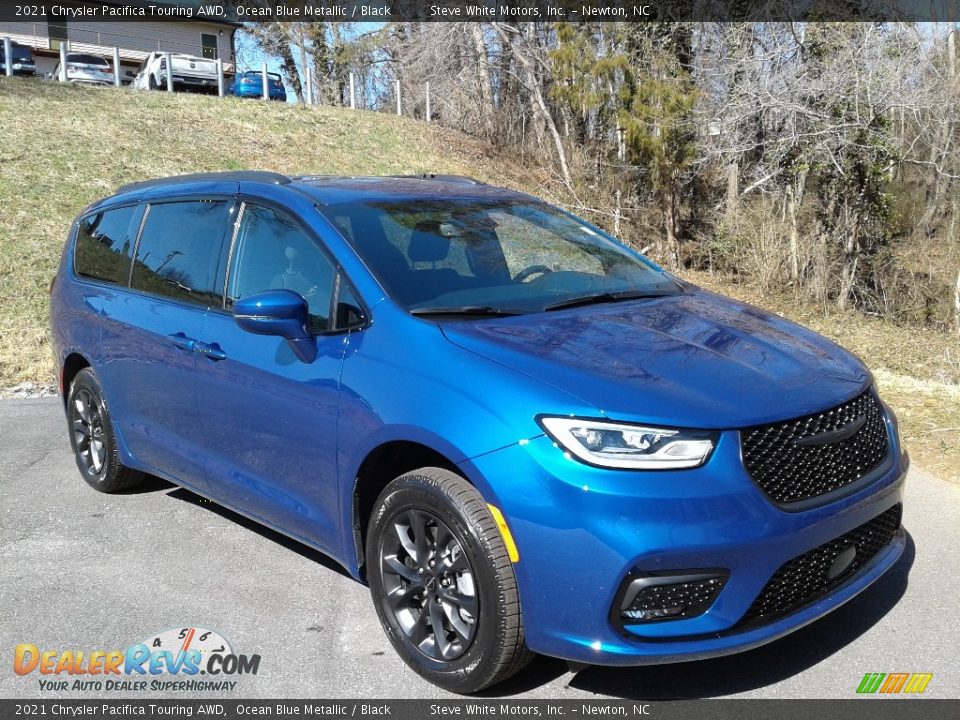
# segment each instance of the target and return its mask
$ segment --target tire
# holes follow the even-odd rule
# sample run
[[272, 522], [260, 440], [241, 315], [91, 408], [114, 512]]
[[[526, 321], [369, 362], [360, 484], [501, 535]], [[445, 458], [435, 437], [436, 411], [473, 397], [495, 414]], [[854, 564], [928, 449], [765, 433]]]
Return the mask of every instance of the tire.
[[88, 367], [78, 372], [71, 385], [67, 402], [67, 420], [74, 457], [81, 475], [89, 485], [100, 492], [109, 493], [127, 489], [135, 486], [143, 481], [144, 475], [138, 471], [126, 467], [119, 460], [116, 439], [103, 391], [92, 369]]
[[370, 520], [366, 548], [366, 565], [371, 594], [380, 622], [398, 654], [415, 672], [436, 685], [455, 693], [473, 693], [502, 681], [524, 667], [533, 656], [525, 645], [520, 602], [513, 568], [499, 530], [480, 494], [464, 479], [445, 469], [426, 468], [406, 473], [390, 483], [377, 499]]
[[158, 82], [156, 78], [153, 74], [148, 74], [148, 90], [158, 90], [159, 88]]

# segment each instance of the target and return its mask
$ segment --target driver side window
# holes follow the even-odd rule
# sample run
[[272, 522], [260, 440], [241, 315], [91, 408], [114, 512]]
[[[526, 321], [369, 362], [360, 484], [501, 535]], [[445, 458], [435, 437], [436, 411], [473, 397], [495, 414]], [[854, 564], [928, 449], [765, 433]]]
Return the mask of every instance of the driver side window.
[[300, 294], [307, 302], [310, 315], [310, 329], [315, 332], [323, 332], [329, 328], [329, 313], [335, 273], [334, 265], [290, 216], [267, 207], [249, 204], [244, 205], [234, 244], [228, 278], [226, 298], [228, 309], [237, 299], [262, 291], [274, 289], [286, 289]]

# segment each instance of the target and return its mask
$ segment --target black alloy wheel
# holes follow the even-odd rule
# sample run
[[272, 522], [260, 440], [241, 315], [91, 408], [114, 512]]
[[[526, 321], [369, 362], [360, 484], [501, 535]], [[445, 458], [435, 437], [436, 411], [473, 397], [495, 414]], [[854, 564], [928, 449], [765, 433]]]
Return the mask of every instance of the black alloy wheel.
[[86, 482], [100, 492], [114, 492], [132, 487], [142, 482], [145, 477], [141, 472], [124, 466], [119, 457], [117, 444], [103, 390], [93, 370], [89, 366], [79, 371], [71, 383], [66, 403], [66, 413], [71, 444], [78, 469]]
[[409, 509], [392, 518], [392, 532], [380, 546], [380, 561], [386, 595], [395, 619], [412, 645], [427, 657], [435, 660], [448, 661], [458, 658], [470, 647], [476, 633], [479, 604], [475, 591], [473, 571], [461, 545], [444, 522], [427, 510]]
[[416, 672], [434, 684], [453, 692], [472, 693], [502, 681], [519, 670], [533, 657], [525, 645], [521, 610], [514, 568], [499, 529], [482, 495], [464, 478], [447, 469], [432, 467], [407, 472], [388, 484], [374, 504], [366, 534], [366, 571], [372, 598], [383, 629], [399, 656]]
[[77, 462], [81, 472], [90, 477], [98, 477], [106, 461], [106, 453], [104, 441], [103, 418], [99, 406], [87, 388], [80, 388], [71, 399], [69, 410], [69, 420], [73, 435], [73, 440]]

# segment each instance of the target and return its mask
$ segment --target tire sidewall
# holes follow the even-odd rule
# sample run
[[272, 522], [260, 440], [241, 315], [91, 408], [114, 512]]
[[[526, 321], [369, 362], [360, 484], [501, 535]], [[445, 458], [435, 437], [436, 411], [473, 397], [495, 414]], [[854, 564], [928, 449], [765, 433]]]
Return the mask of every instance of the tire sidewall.
[[[489, 556], [490, 548], [474, 527], [467, 522], [456, 502], [431, 484], [430, 479], [413, 473], [397, 478], [384, 492], [376, 506], [369, 527], [367, 554], [368, 579], [377, 613], [387, 635], [397, 652], [412, 669], [436, 684], [453, 690], [459, 684], [472, 685], [470, 678], [476, 674], [483, 674], [483, 665], [495, 663], [502, 607], [500, 583]], [[406, 639], [406, 635], [397, 623], [387, 601], [382, 579], [380, 560], [385, 533], [393, 530], [389, 527], [395, 516], [409, 509], [426, 510], [441, 519], [454, 535], [467, 555], [473, 574], [479, 609], [476, 632], [471, 645], [463, 655], [449, 662], [436, 661], [424, 655]]]
[[[71, 384], [67, 402], [67, 421], [69, 430], [71, 446], [78, 469], [86, 482], [98, 490], [103, 490], [103, 486], [111, 470], [111, 460], [114, 456], [114, 440], [110, 418], [104, 398], [102, 389], [93, 373], [88, 367], [79, 372]], [[99, 473], [95, 475], [91, 475], [81, 462], [77, 450], [77, 442], [72, 425], [72, 416], [75, 398], [81, 390], [86, 390], [96, 404], [100, 413], [103, 430], [102, 438], [104, 445], [104, 461]]]

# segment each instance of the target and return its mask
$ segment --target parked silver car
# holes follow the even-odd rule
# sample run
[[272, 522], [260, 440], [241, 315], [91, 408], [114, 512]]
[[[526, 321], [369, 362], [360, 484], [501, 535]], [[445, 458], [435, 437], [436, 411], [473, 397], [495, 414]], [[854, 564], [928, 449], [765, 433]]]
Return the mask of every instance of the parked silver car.
[[[113, 67], [107, 59], [93, 54], [75, 53], [67, 53], [66, 58], [66, 82], [99, 85], [113, 85], [115, 80]], [[61, 64], [58, 62], [50, 77], [55, 80], [61, 80]]]

